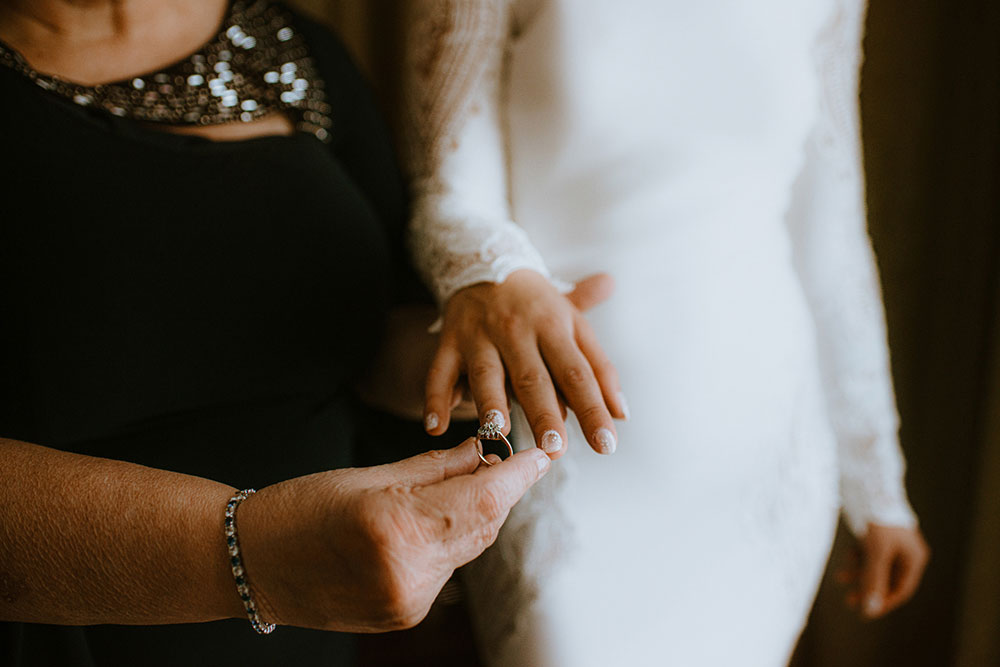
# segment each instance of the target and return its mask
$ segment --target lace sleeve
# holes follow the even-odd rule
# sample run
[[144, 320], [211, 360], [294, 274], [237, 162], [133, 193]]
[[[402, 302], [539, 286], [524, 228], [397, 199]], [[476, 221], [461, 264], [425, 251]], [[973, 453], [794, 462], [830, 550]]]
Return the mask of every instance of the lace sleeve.
[[805, 159], [789, 218], [797, 265], [819, 333], [818, 342], [830, 412], [838, 436], [843, 506], [848, 523], [855, 535], [863, 535], [869, 522], [890, 525], [915, 525], [916, 519], [907, 501], [903, 483], [904, 463], [897, 436], [898, 420], [892, 386], [878, 272], [866, 225], [858, 95], [862, 35], [865, 11], [864, 0], [839, 0], [817, 44], [816, 59], [820, 77], [820, 115], [806, 146]]
[[404, 160], [409, 171], [413, 200], [413, 212], [408, 240], [416, 268], [442, 305], [456, 290], [480, 282], [501, 282], [515, 270], [529, 268], [549, 277], [545, 264], [521, 228], [512, 221], [507, 196], [507, 174], [500, 106], [504, 58], [511, 31], [511, 0], [409, 0], [403, 86], [403, 128]]

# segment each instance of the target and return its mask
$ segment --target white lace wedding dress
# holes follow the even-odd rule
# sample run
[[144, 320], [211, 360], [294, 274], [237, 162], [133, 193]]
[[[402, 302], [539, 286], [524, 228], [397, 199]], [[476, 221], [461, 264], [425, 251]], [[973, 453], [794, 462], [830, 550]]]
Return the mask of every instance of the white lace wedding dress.
[[[408, 150], [416, 202], [411, 243], [419, 268], [442, 302], [463, 285], [502, 280], [514, 269], [531, 268], [568, 282], [600, 270], [615, 275], [617, 294], [590, 315], [598, 336], [618, 367], [633, 419], [619, 427], [619, 451], [608, 458], [593, 453], [578, 430], [570, 430], [569, 452], [514, 511], [493, 549], [467, 570], [483, 658], [492, 666], [562, 667], [672, 665], [776, 666], [785, 663], [807, 615], [827, 557], [841, 503], [853, 531], [862, 534], [869, 522], [912, 526], [915, 520], [906, 500], [877, 274], [865, 225], [857, 107], [858, 73], [864, 6], [860, 0], [705, 0], [409, 0], [413, 13], [407, 52]], [[520, 446], [532, 445], [530, 433], [521, 425]]]

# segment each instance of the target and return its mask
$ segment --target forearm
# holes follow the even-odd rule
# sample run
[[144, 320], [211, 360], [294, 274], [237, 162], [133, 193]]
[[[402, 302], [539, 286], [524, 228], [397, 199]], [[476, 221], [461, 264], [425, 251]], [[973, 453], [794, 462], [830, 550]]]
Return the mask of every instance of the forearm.
[[0, 438], [0, 620], [62, 624], [161, 624], [206, 621], [244, 615], [236, 593], [223, 537], [223, 511], [233, 488], [210, 480], [122, 462], [79, 455]]
[[868, 524], [910, 525], [915, 521], [903, 488], [904, 464], [897, 437], [898, 427], [877, 268], [866, 230], [860, 185], [853, 179], [839, 180], [813, 144], [806, 151], [809, 165], [802, 175], [799, 208], [794, 211], [800, 222], [792, 231], [798, 269], [817, 330], [817, 346], [824, 379], [828, 413], [838, 441], [842, 496], [849, 525], [858, 536], [865, 533]]
[[867, 230], [859, 107], [859, 71], [865, 4], [863, 0], [845, 0], [840, 11], [831, 14], [816, 43], [815, 61], [820, 85], [816, 121], [804, 147], [803, 163], [788, 216], [794, 258], [817, 330], [817, 345], [825, 381], [828, 413], [838, 439], [842, 494], [848, 523], [856, 534], [864, 534], [869, 524], [912, 525], [915, 521], [903, 487], [904, 464], [897, 437], [898, 419], [895, 406], [878, 269]]

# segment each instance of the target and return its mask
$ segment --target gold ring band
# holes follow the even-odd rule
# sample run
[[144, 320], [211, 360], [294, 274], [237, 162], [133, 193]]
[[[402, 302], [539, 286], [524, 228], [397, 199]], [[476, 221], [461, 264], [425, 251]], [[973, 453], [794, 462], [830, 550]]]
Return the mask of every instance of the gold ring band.
[[477, 452], [480, 460], [488, 466], [495, 465], [487, 460], [483, 452], [482, 440], [498, 441], [502, 441], [506, 446], [510, 457], [515, 453], [509, 440], [493, 422], [488, 422], [480, 427], [477, 432]]

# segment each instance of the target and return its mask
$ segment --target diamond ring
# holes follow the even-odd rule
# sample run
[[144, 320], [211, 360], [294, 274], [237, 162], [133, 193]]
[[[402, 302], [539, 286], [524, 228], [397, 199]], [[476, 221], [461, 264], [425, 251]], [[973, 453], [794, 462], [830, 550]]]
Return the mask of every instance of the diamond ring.
[[477, 453], [482, 462], [489, 466], [495, 465], [487, 460], [483, 453], [482, 440], [501, 440], [506, 446], [510, 456], [514, 454], [513, 448], [510, 442], [504, 435], [498, 425], [492, 421], [488, 421], [478, 428], [477, 435]]

